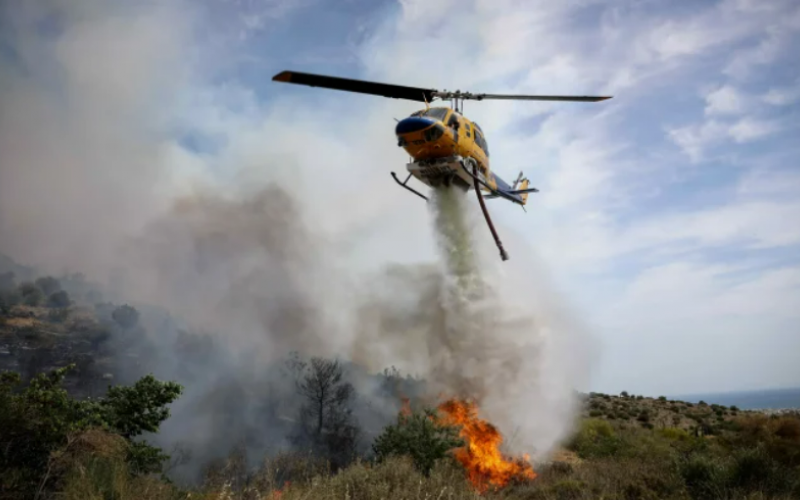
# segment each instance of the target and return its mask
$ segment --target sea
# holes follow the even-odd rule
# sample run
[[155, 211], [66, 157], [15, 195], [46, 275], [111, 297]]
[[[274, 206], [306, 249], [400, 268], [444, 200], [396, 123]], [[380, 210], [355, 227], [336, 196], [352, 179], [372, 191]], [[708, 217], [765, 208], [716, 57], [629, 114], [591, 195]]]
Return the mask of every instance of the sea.
[[800, 409], [800, 388], [791, 388], [787, 389], [779, 389], [717, 393], [671, 395], [668, 399], [696, 403], [703, 401], [709, 404], [716, 404], [724, 406], [736, 406], [741, 409], [754, 410], [769, 409], [773, 410], [782, 409]]

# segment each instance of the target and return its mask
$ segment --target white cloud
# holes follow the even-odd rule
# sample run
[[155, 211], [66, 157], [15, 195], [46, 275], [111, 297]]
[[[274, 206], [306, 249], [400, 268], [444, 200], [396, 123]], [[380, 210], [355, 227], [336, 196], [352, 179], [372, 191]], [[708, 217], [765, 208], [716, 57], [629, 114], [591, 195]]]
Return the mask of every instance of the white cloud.
[[687, 154], [693, 162], [698, 162], [704, 159], [704, 151], [708, 148], [718, 144], [727, 136], [727, 127], [721, 122], [714, 120], [708, 120], [699, 125], [690, 125], [682, 127], [667, 129], [668, 137]]
[[[599, 376], [607, 386], [624, 388], [630, 391], [658, 394], [676, 394], [692, 392], [693, 380], [702, 379], [708, 392], [729, 390], [729, 378], [744, 366], [763, 366], [758, 376], [739, 380], [739, 390], [792, 385], [800, 378], [800, 370], [787, 350], [798, 351], [800, 340], [793, 327], [800, 317], [796, 302], [800, 281], [800, 267], [789, 267], [762, 272], [741, 266], [700, 264], [696, 262], [675, 261], [645, 270], [630, 283], [622, 294], [598, 299], [607, 304], [604, 316], [598, 320], [608, 332], [605, 344], [609, 364], [613, 363], [640, 374], [634, 379], [606, 367]], [[664, 372], [670, 373], [671, 377], [659, 377]]]
[[764, 119], [745, 117], [732, 122], [725, 122], [712, 118], [698, 124], [672, 128], [668, 128], [666, 132], [670, 140], [675, 144], [695, 163], [705, 160], [707, 150], [723, 145], [728, 141], [733, 141], [737, 143], [745, 143], [764, 138], [779, 131], [783, 128], [780, 122], [774, 119]]
[[800, 100], [800, 82], [794, 86], [784, 87], [772, 88], [761, 97], [764, 102], [774, 106], [784, 106], [792, 104]]
[[784, 170], [774, 169], [754, 169], [750, 171], [739, 180], [737, 187], [737, 194], [746, 199], [750, 197], [756, 197], [761, 196], [772, 200], [776, 200], [782, 198], [794, 198], [800, 190], [800, 171], [795, 163]]
[[693, 249], [732, 245], [757, 248], [768, 248], [800, 244], [800, 227], [795, 227], [790, 221], [800, 218], [800, 202], [790, 203], [765, 201], [741, 201], [733, 200], [721, 206], [658, 217], [650, 217], [634, 226], [620, 236], [628, 248], [658, 247], [665, 251], [669, 251], [668, 245], [672, 244], [679, 248], [688, 244]]
[[758, 139], [777, 132], [781, 128], [778, 122], [774, 120], [761, 120], [747, 117], [738, 121], [731, 126], [728, 131], [729, 135], [737, 142], [746, 142]]
[[742, 113], [747, 109], [746, 97], [738, 90], [728, 85], [724, 85], [706, 95], [706, 100], [707, 104], [705, 110], [705, 115], [733, 115]]

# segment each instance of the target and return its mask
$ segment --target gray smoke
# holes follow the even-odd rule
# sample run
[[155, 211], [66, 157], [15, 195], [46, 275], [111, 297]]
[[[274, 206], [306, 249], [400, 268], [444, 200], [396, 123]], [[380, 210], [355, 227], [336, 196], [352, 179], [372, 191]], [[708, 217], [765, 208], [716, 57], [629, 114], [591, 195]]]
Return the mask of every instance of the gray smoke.
[[[501, 265], [476, 204], [457, 191], [433, 192], [431, 230], [441, 257], [426, 265], [391, 264], [371, 275], [339, 264], [343, 253], [359, 246], [361, 237], [352, 237], [344, 248], [328, 240], [307, 204], [294, 194], [314, 187], [302, 179], [299, 187], [274, 178], [257, 181], [231, 171], [227, 181], [192, 181], [197, 160], [176, 144], [169, 127], [186, 119], [174, 105], [195, 69], [185, 62], [192, 59], [191, 15], [178, 4], [120, 4], [94, 0], [86, 3], [33, 1], [2, 4], [3, 40], [13, 56], [0, 66], [0, 252], [48, 273], [81, 272], [104, 287], [106, 300], [130, 302], [144, 311], [147, 339], [136, 356], [118, 369], [124, 382], [147, 368], [161, 378], [187, 380], [187, 393], [177, 402], [157, 441], [168, 449], [183, 442], [195, 453], [191, 474], [207, 459], [225, 455], [236, 442], [248, 441], [253, 456], [287, 446], [284, 423], [296, 410], [292, 378], [280, 370], [280, 359], [293, 350], [305, 356], [343, 357], [366, 371], [378, 372], [389, 366], [428, 379], [435, 393], [476, 397], [484, 413], [513, 439], [516, 451], [547, 453], [567, 431], [573, 408], [572, 389], [586, 383], [588, 362], [582, 328], [562, 306], [530, 252], [509, 228], [498, 227], [513, 259]], [[316, 172], [320, 162], [283, 145], [279, 166], [269, 150], [259, 149], [242, 160], [264, 171]], [[354, 374], [354, 383], [377, 410], [361, 416], [364, 427], [378, 428], [394, 415], [397, 401], [381, 399], [370, 378]], [[341, 206], [326, 218], [351, 217], [369, 228], [369, 212]], [[239, 166], [234, 153], [210, 166]], [[54, 18], [57, 22], [43, 38], [41, 27]], [[297, 144], [325, 138], [311, 135]]]
[[432, 394], [473, 399], [478, 402], [483, 416], [493, 422], [509, 437], [508, 450], [517, 453], [530, 453], [534, 459], [544, 460], [570, 430], [578, 402], [573, 391], [585, 386], [589, 375], [591, 346], [583, 325], [564, 307], [526, 247], [518, 241], [510, 228], [498, 227], [512, 256], [511, 260], [501, 265], [494, 243], [476, 204], [466, 198], [475, 192], [463, 193], [455, 188], [433, 191], [432, 217], [441, 257], [440, 264], [412, 269], [396, 267], [373, 292], [370, 305], [364, 307], [359, 331], [361, 336], [353, 357], [368, 366], [377, 367], [389, 361], [404, 369], [425, 375], [430, 381]]

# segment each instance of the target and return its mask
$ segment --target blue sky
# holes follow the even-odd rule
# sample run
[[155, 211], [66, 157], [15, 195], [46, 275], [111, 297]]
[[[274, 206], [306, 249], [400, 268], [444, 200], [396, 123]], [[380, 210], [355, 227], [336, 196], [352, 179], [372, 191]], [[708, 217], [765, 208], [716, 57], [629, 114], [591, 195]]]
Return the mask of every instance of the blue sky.
[[[256, 0], [124, 4], [94, 0], [81, 7], [17, 2], [3, 29], [2, 77], [10, 82], [29, 80], [59, 96], [101, 130], [108, 117], [146, 116], [150, 134], [160, 134], [158, 169], [133, 162], [128, 167], [153, 181], [138, 187], [171, 192], [186, 190], [195, 183], [256, 185], [265, 180], [291, 181], [295, 192], [307, 197], [307, 209], [320, 228], [344, 241], [359, 235], [350, 259], [363, 265], [431, 260], [434, 251], [425, 208], [394, 186], [387, 172], [402, 171], [406, 159], [393, 138], [393, 120], [416, 110], [417, 104], [274, 83], [269, 80], [278, 71], [289, 69], [439, 88], [501, 93], [608, 94], [615, 98], [601, 103], [466, 102], [466, 111], [486, 132], [496, 173], [511, 181], [522, 168], [540, 192], [530, 197], [527, 215], [516, 207], [494, 202], [492, 212], [509, 240], [510, 269], [520, 254], [533, 256], [599, 342], [591, 389], [600, 391], [668, 394], [800, 386], [800, 258], [800, 162], [800, 64], [795, 49], [800, 39], [800, 6], [790, 0], [655, 1], [603, 0], [563, 1], [346, 0], [341, 2]], [[129, 129], [101, 144], [130, 140]], [[117, 205], [134, 206], [136, 201], [123, 194]], [[115, 183], [106, 166], [98, 171]]]

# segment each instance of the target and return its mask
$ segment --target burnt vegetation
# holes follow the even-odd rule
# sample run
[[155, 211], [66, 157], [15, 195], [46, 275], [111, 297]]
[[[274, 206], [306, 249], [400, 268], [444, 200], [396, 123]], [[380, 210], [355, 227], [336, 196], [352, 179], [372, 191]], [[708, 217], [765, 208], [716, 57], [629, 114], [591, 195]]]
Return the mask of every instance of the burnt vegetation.
[[[0, 498], [71, 499], [101, 498], [138, 499], [394, 498], [621, 499], [779, 499], [800, 498], [800, 414], [770, 415], [702, 402], [696, 404], [628, 394], [587, 394], [573, 433], [548, 462], [535, 464], [537, 478], [478, 495], [451, 451], [464, 444], [456, 428], [434, 425], [435, 412], [419, 401], [425, 382], [391, 369], [372, 375], [345, 361], [290, 354], [266, 367], [243, 361], [235, 367], [239, 377], [208, 369], [225, 353], [212, 335], [179, 327], [166, 312], [148, 305], [125, 303], [86, 282], [82, 275], [38, 276], [22, 267], [0, 273]], [[186, 415], [203, 416], [202, 439], [185, 443], [169, 436], [181, 432]], [[410, 398], [412, 405], [403, 410], [402, 397]]]

